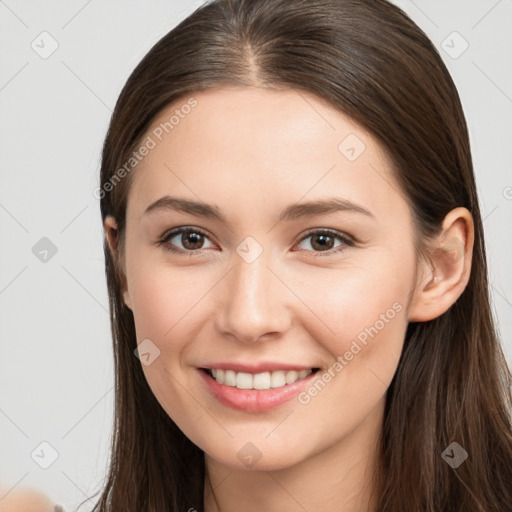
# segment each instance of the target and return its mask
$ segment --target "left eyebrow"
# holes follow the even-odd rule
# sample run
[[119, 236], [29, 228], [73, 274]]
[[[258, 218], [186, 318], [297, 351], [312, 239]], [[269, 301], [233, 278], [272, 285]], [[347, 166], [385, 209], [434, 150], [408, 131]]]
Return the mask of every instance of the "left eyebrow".
[[363, 214], [370, 217], [375, 218], [375, 216], [367, 209], [362, 206], [352, 202], [347, 199], [334, 197], [336, 198], [331, 198], [289, 205], [281, 214], [279, 218], [279, 221], [289, 220], [316, 215], [334, 213], [340, 211], [354, 212]]
[[[374, 214], [364, 207], [346, 199], [336, 197], [302, 203], [291, 204], [284, 209], [279, 217], [279, 221], [283, 221], [324, 214], [334, 213], [339, 211], [360, 213], [370, 217], [375, 218]], [[145, 210], [144, 215], [157, 210], [166, 210], [179, 211], [206, 218], [214, 218], [226, 224], [226, 219], [217, 206], [185, 199], [170, 196], [166, 195], [152, 203]]]

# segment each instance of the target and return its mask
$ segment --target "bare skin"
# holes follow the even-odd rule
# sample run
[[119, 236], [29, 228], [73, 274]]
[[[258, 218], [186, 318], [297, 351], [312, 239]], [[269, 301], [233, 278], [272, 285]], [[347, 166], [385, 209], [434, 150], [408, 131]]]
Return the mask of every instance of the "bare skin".
[[7, 488], [0, 488], [0, 512], [54, 512], [54, 505], [52, 502], [46, 495], [39, 491], [32, 489], [16, 489], [10, 490]]
[[[280, 92], [253, 88], [231, 88], [194, 94], [198, 105], [137, 165], [127, 204], [126, 244], [119, 255], [126, 277], [125, 302], [134, 314], [138, 344], [147, 338], [160, 349], [160, 356], [142, 370], [158, 401], [183, 432], [205, 452], [208, 477], [205, 486], [205, 512], [322, 510], [326, 512], [369, 512], [374, 511], [372, 470], [382, 423], [386, 392], [397, 367], [408, 322], [434, 319], [446, 311], [462, 293], [469, 279], [474, 234], [471, 214], [464, 208], [456, 208], [446, 216], [440, 237], [432, 242], [432, 259], [418, 261], [414, 250], [412, 215], [395, 179], [388, 159], [375, 139], [339, 111], [314, 96], [290, 90]], [[218, 402], [205, 386], [197, 368], [218, 361], [270, 361], [319, 367], [318, 380], [341, 358], [346, 362], [325, 387], [301, 403], [296, 398], [274, 409], [258, 413], [236, 410]], [[288, 205], [332, 198], [345, 198], [371, 213], [348, 210], [277, 220]], [[148, 206], [165, 195], [216, 205], [226, 221], [161, 208], [145, 213]], [[366, 148], [353, 162], [337, 147], [352, 133]], [[161, 245], [157, 244], [173, 227], [199, 227], [206, 235], [195, 239], [179, 234]], [[264, 251], [249, 264], [236, 250], [248, 236]], [[115, 218], [107, 217], [104, 227], [114, 256], [119, 250]], [[256, 447], [260, 458], [249, 468], [237, 454], [249, 442]], [[371, 325], [378, 331], [354, 354], [353, 345]], [[171, 115], [181, 103], [175, 103], [158, 116], [148, 133]], [[324, 251], [318, 242], [321, 235], [333, 237]], [[325, 229], [334, 230], [354, 243], [324, 233]], [[165, 249], [170, 245], [182, 250], [179, 254]]]

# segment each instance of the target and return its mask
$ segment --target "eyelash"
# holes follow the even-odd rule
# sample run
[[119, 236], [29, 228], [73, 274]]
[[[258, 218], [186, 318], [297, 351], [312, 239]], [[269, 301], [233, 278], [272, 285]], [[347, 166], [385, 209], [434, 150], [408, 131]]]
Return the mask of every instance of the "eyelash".
[[[207, 238], [209, 238], [206, 232], [205, 233], [202, 229], [191, 226], [189, 227], [185, 227], [177, 228], [163, 235], [157, 242], [157, 246], [164, 246], [164, 249], [173, 253], [181, 254], [192, 257], [200, 254], [201, 249], [193, 250], [183, 250], [172, 245], [169, 241], [177, 235], [184, 233], [194, 233], [199, 234]], [[307, 251], [309, 252], [313, 252], [314, 257], [318, 257], [331, 256], [342, 252], [348, 247], [354, 246], [355, 242], [352, 238], [332, 229], [318, 229], [307, 232], [298, 242], [299, 243], [312, 236], [320, 234], [327, 235], [338, 239], [342, 242], [342, 246], [324, 251]]]

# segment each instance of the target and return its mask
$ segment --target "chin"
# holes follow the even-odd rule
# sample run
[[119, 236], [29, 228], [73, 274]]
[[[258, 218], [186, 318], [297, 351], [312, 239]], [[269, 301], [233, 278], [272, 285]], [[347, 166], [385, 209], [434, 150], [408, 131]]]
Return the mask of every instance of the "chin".
[[294, 466], [307, 458], [307, 454], [302, 452], [304, 446], [302, 443], [297, 446], [289, 445], [269, 446], [268, 442], [259, 441], [252, 442], [247, 440], [247, 435], [244, 441], [233, 440], [231, 446], [215, 446], [212, 450], [208, 447], [202, 448], [206, 455], [220, 464], [236, 471], [275, 471], [285, 469]]

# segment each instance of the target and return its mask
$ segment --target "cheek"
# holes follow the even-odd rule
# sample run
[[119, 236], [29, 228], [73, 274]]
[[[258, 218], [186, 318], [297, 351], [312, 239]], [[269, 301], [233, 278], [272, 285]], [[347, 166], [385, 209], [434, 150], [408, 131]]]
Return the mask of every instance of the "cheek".
[[[409, 288], [406, 279], [407, 273], [384, 265], [373, 274], [353, 269], [337, 273], [337, 278], [327, 281], [309, 296], [310, 303], [319, 308], [321, 318], [330, 329], [316, 319], [311, 321], [306, 327], [311, 335], [331, 356], [331, 365], [314, 382], [299, 395], [295, 418], [302, 418], [308, 425], [309, 441], [315, 446], [326, 447], [335, 443], [342, 437], [352, 432], [370, 416], [374, 421], [377, 416], [373, 413], [383, 407], [386, 393], [396, 371], [400, 358], [407, 326], [406, 303]], [[319, 430], [317, 418], [326, 418], [324, 426]], [[286, 432], [288, 436], [295, 434]]]
[[[409, 300], [409, 292], [414, 274], [414, 257], [406, 258], [402, 253], [402, 259], [389, 255], [387, 259], [381, 254], [361, 266], [342, 269], [331, 274], [328, 279], [317, 278], [315, 288], [310, 287], [308, 302], [317, 315], [307, 325], [308, 331], [333, 358], [324, 381], [334, 392], [324, 394], [324, 398], [332, 402], [332, 407], [341, 397], [344, 404], [341, 408], [345, 413], [370, 407], [382, 398], [394, 375], [400, 358], [408, 322], [406, 313]], [[305, 396], [304, 402], [313, 397]], [[304, 290], [308, 283], [303, 282]]]
[[161, 352], [169, 356], [170, 365], [177, 360], [185, 349], [190, 340], [194, 339], [197, 330], [201, 328], [200, 316], [209, 300], [208, 292], [215, 293], [212, 287], [215, 281], [211, 274], [211, 269], [196, 267], [173, 268], [169, 265], [135, 254], [133, 258], [132, 272], [129, 269], [128, 283], [138, 342], [148, 338], [158, 346]]
[[[192, 341], [198, 337], [197, 330], [202, 325], [198, 317], [201, 313], [207, 291], [211, 288], [204, 275], [193, 276], [194, 272], [190, 269], [182, 271], [152, 262], [146, 257], [133, 258], [134, 266], [128, 281], [135, 323], [137, 340], [139, 344], [148, 338], [158, 349], [158, 354], [149, 365], [141, 364], [144, 375], [155, 397], [167, 413], [183, 431], [188, 432], [194, 429], [193, 425], [204, 422], [202, 407], [194, 407], [195, 401], [191, 401], [189, 393], [185, 392], [187, 377], [183, 372], [182, 362], [186, 353], [192, 349]], [[150, 352], [154, 355], [156, 349], [151, 345]]]

